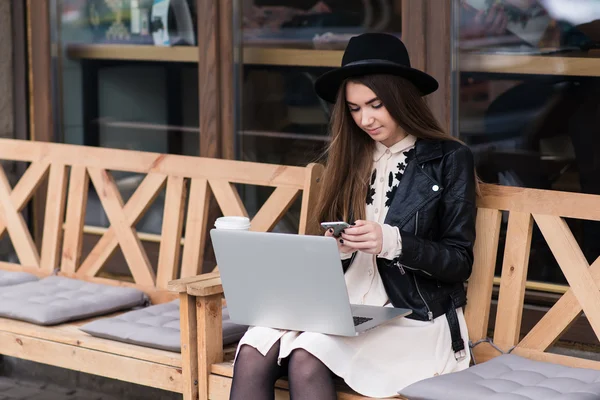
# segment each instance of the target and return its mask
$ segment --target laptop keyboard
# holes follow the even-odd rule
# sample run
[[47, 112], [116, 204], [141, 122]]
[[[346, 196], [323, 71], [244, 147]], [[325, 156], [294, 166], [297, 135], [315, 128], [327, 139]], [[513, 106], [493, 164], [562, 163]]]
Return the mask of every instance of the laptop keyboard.
[[373, 319], [374, 318], [362, 317], [353, 316], [354, 324], [354, 326], [357, 326], [364, 323], [369, 321]]

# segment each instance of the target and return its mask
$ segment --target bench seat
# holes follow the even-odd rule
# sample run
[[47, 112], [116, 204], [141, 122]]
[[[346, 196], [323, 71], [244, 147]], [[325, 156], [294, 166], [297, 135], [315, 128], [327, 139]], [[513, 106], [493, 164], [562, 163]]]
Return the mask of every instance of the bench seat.
[[0, 287], [10, 286], [19, 284], [38, 280], [38, 277], [32, 274], [26, 272], [14, 271], [10, 271], [0, 270]]
[[148, 299], [145, 293], [133, 287], [121, 287], [56, 276], [51, 276], [43, 279], [14, 286], [5, 287], [0, 293], [0, 316], [30, 322], [41, 325], [52, 325], [74, 320], [96, 316], [147, 304]]
[[[154, 348], [177, 352], [181, 352], [180, 313], [179, 300], [152, 306], [128, 312], [115, 317], [98, 319], [82, 326], [81, 330], [94, 336]], [[230, 321], [227, 307], [223, 307], [223, 341], [225, 345], [239, 341], [248, 328], [244, 326], [235, 324]]]
[[576, 368], [546, 362], [536, 361], [508, 353], [481, 364], [476, 365], [460, 372], [430, 378], [416, 383], [404, 389], [401, 393], [412, 400], [477, 400], [482, 399], [505, 400], [594, 400], [600, 398], [600, 370]]
[[180, 353], [149, 348], [90, 336], [79, 329], [81, 325], [93, 321], [93, 319], [79, 321], [53, 326], [42, 326], [26, 322], [4, 318], [0, 318], [0, 354], [21, 358], [25, 353], [28, 359], [33, 361], [121, 380], [159, 388], [175, 392], [182, 392], [182, 357]]

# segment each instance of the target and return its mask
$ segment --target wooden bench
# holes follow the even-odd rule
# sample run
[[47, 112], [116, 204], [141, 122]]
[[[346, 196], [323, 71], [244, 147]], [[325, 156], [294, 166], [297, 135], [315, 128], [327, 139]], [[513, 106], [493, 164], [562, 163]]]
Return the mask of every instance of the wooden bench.
[[[197, 335], [195, 299], [183, 290], [168, 291], [167, 284], [177, 278], [195, 278], [201, 274], [207, 230], [215, 222], [208, 219], [210, 199], [214, 197], [224, 215], [248, 215], [234, 184], [272, 187], [274, 191], [252, 219], [252, 230], [271, 231], [302, 193], [299, 227], [300, 234], [314, 228], [308, 214], [317, 193], [322, 166], [315, 164], [304, 167], [295, 167], [48, 143], [0, 139], [0, 161], [27, 163], [27, 169], [12, 190], [4, 169], [0, 166], [0, 233], [8, 232], [20, 263], [0, 262], [0, 270], [25, 271], [43, 277], [54, 274], [86, 281], [142, 289], [155, 305], [180, 298], [181, 353], [159, 350], [90, 336], [78, 329], [85, 321], [77, 321], [54, 326], [42, 326], [0, 317], [0, 354], [181, 393], [185, 399], [197, 399], [197, 343], [205, 339]], [[110, 224], [88, 255], [83, 257], [84, 228], [90, 179]], [[160, 193], [165, 193], [161, 234], [153, 237], [158, 253], [152, 262], [135, 226]], [[46, 187], [42, 246], [39, 252], [21, 212], [35, 193]], [[125, 203], [113, 176], [113, 171], [146, 175]], [[102, 273], [104, 268], [118, 246], [124, 257], [124, 268], [132, 273], [130, 279]], [[203, 326], [201, 332], [211, 328]]]
[[[465, 311], [471, 343], [480, 343], [473, 348], [474, 357], [479, 364], [502, 354], [494, 345], [503, 351], [533, 359], [571, 366], [600, 369], [600, 362], [545, 352], [583, 311], [600, 339], [600, 258], [589, 266], [564, 218], [600, 221], [600, 196], [499, 186], [482, 184], [482, 195], [478, 198], [477, 233], [473, 271], [468, 283], [468, 302]], [[188, 285], [188, 294], [197, 297], [199, 337], [205, 338], [199, 344], [199, 375], [200, 399], [228, 399], [233, 370], [232, 365], [233, 347], [222, 350], [217, 335], [220, 315], [205, 311], [219, 304], [222, 288], [218, 278]], [[538, 225], [571, 287], [524, 338], [520, 340], [521, 324], [533, 227], [534, 222]], [[509, 213], [495, 326], [492, 334], [489, 338], [490, 310], [494, 288], [494, 273], [496, 265], [502, 224], [502, 210]], [[289, 398], [285, 378], [276, 383], [277, 399]], [[338, 393], [340, 399], [363, 399], [341, 384]]]

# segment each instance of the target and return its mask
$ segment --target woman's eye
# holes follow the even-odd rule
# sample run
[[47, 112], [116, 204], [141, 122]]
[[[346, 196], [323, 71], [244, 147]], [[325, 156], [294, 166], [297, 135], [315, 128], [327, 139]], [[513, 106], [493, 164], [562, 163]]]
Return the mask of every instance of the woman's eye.
[[381, 103], [377, 104], [374, 104], [372, 107], [376, 109], [380, 108], [384, 105]]
[[350, 112], [356, 112], [360, 110], [360, 108], [353, 108], [351, 107], [349, 108]]

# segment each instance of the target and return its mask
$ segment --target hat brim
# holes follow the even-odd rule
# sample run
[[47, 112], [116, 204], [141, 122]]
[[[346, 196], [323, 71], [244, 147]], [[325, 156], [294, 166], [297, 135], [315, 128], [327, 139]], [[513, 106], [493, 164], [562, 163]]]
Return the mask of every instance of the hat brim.
[[347, 78], [372, 74], [387, 74], [399, 76], [407, 79], [413, 83], [421, 93], [424, 96], [434, 92], [438, 89], [439, 85], [436, 79], [429, 75], [419, 70], [399, 65], [395, 65], [372, 63], [369, 64], [351, 65], [338, 68], [327, 72], [319, 77], [315, 82], [315, 90], [318, 96], [331, 103], [335, 103], [337, 95], [338, 89]]

